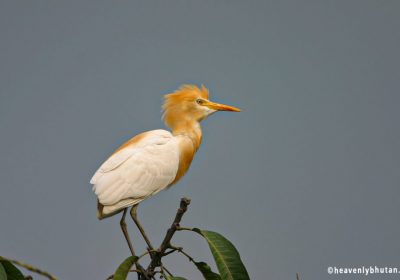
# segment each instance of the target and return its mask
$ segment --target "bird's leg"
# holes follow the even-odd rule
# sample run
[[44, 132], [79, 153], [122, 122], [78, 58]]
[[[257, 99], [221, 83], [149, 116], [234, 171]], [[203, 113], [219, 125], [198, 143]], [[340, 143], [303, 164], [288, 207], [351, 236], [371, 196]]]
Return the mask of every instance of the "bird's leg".
[[140, 221], [138, 220], [137, 213], [137, 209], [138, 205], [133, 205], [130, 212], [132, 218], [139, 230], [144, 239], [148, 246], [148, 248], [150, 252], [150, 254], [154, 251], [153, 247], [144, 230], [142, 226], [141, 225]]
[[[125, 238], [128, 244], [128, 246], [131, 252], [132, 256], [136, 256], [134, 249], [132, 244], [127, 230], [127, 226], [125, 220], [126, 215], [127, 211], [127, 209], [126, 207], [123, 211], [123, 213], [122, 217], [120, 221], [120, 225], [123, 232]], [[145, 272], [144, 268], [137, 262], [136, 265], [137, 269], [143, 273], [144, 273], [144, 279], [150, 279], [147, 277], [149, 277]], [[138, 279], [140, 279], [142, 278], [140, 273], [138, 271]]]
[[128, 246], [131, 252], [132, 256], [136, 256], [134, 249], [132, 244], [127, 230], [127, 226], [125, 220], [126, 215], [127, 211], [127, 209], [126, 207], [123, 211], [123, 213], [122, 217], [120, 221], [120, 225], [125, 238], [128, 244]]

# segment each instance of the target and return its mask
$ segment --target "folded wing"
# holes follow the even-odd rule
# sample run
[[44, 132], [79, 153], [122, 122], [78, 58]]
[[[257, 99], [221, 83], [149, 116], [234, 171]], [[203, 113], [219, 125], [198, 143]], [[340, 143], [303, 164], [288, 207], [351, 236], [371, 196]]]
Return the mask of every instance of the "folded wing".
[[136, 136], [123, 145], [101, 165], [90, 181], [94, 185], [93, 189], [102, 207], [99, 217], [115, 213], [124, 208], [134, 205], [167, 187], [173, 181], [176, 176], [179, 164], [179, 151], [177, 142], [171, 133], [165, 130], [153, 130]]

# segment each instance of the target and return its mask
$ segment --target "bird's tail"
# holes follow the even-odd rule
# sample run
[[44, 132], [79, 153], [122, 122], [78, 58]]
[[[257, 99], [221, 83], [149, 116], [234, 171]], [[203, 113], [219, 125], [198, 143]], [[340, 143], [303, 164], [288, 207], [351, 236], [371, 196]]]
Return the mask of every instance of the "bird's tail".
[[108, 210], [107, 207], [109, 206], [105, 206], [98, 201], [97, 204], [97, 217], [100, 221], [101, 220], [105, 218], [110, 217], [122, 211], [122, 209], [120, 209], [119, 211], [111, 212], [106, 210]]
[[126, 200], [122, 200], [117, 203], [113, 205], [105, 205], [101, 204], [98, 200], [97, 207], [97, 216], [99, 220], [110, 217], [116, 214], [121, 212], [122, 210], [126, 208], [137, 204], [144, 199], [124, 199]]

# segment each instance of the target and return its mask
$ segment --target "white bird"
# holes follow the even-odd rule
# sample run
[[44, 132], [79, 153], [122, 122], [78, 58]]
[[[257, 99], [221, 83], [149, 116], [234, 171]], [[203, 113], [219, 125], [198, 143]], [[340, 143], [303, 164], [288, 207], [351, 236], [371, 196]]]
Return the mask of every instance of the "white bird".
[[135, 136], [121, 146], [101, 165], [92, 178], [90, 182], [98, 199], [98, 210], [97, 215], [100, 220], [123, 211], [121, 222], [121, 227], [132, 254], [135, 255], [126, 229], [125, 216], [128, 207], [133, 206], [130, 213], [151, 250], [151, 244], [144, 232], [136, 214], [137, 205], [142, 201], [152, 196], [177, 182], [187, 171], [202, 140], [202, 134], [200, 122], [207, 117], [217, 111], [229, 111], [240, 112], [238, 108], [209, 101], [209, 90], [202, 85], [200, 88], [194, 85], [184, 85], [174, 92], [166, 95], [163, 107], [163, 119], [172, 132], [160, 129], [145, 132]]

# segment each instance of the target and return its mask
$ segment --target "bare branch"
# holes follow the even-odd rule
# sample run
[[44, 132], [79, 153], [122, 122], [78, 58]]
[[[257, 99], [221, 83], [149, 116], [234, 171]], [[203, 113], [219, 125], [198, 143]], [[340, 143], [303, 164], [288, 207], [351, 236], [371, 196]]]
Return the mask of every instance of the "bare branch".
[[193, 258], [194, 257], [192, 257], [184, 251], [183, 252], [183, 248], [181, 247], [176, 247], [171, 245], [169, 248], [170, 248], [174, 251], [177, 251], [187, 257], [190, 262], [195, 262]]
[[[136, 263], [137, 268], [129, 271], [138, 273], [138, 278], [147, 280], [154, 279], [156, 274], [159, 273], [165, 278], [165, 271], [168, 275], [173, 276], [171, 272], [162, 264], [161, 259], [166, 256], [174, 252], [178, 251], [188, 257], [192, 262], [193, 260], [189, 255], [182, 251], [182, 248], [173, 246], [172, 247], [170, 243], [172, 238], [177, 230], [181, 230], [184, 229], [180, 227], [180, 223], [182, 218], [188, 207], [191, 201], [187, 198], [182, 198], [178, 209], [173, 222], [170, 227], [167, 231], [165, 236], [160, 246], [157, 250], [149, 249], [138, 257], [140, 259], [149, 254], [150, 259], [150, 263], [145, 270], [140, 264]], [[106, 280], [110, 280], [113, 279], [114, 275], [110, 275]], [[155, 270], [158, 266], [161, 270]], [[143, 228], [143, 234], [145, 235]], [[170, 250], [167, 252], [168, 248]]]
[[147, 269], [150, 275], [151, 274], [152, 274], [155, 268], [159, 266], [161, 266], [161, 259], [165, 253], [168, 248], [170, 248], [170, 242], [173, 236], [177, 230], [180, 226], [179, 224], [190, 203], [190, 199], [186, 198], [182, 198], [180, 202], [180, 206], [178, 209], [174, 220], [167, 232], [159, 248], [158, 248], [156, 253], [151, 256], [151, 261]]

